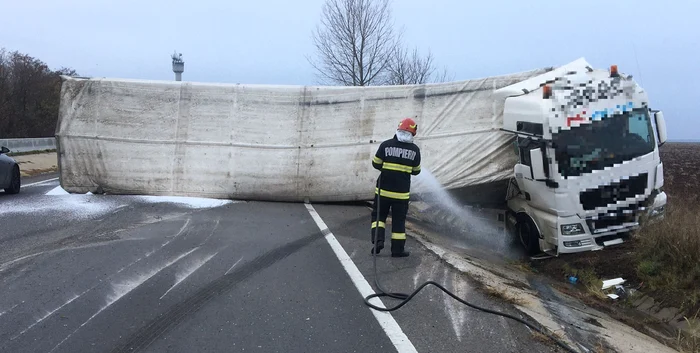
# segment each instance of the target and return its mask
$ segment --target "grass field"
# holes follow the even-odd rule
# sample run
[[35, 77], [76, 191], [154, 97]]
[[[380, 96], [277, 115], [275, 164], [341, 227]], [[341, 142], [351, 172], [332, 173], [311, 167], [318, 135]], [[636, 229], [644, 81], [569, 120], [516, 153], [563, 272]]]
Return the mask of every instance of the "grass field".
[[639, 279], [645, 283], [647, 289], [658, 293], [657, 297], [665, 298], [681, 308], [690, 317], [697, 316], [700, 304], [700, 143], [676, 143], [663, 145], [661, 157], [664, 164], [665, 190], [669, 196], [667, 214], [664, 221], [650, 225], [639, 232], [635, 243], [636, 255], [634, 259]]
[[[664, 306], [679, 308], [688, 318], [699, 317], [700, 305], [700, 143], [668, 143], [661, 147], [661, 158], [664, 165], [665, 182], [664, 189], [668, 195], [668, 202], [665, 220], [649, 225], [633, 235], [631, 241], [596, 252], [569, 255], [545, 261], [532, 262], [532, 267], [553, 277], [564, 279], [572, 273], [578, 274], [585, 288], [599, 288], [599, 280], [621, 277], [627, 280], [626, 286], [638, 289], [653, 298]], [[590, 293], [603, 298], [602, 293]]]

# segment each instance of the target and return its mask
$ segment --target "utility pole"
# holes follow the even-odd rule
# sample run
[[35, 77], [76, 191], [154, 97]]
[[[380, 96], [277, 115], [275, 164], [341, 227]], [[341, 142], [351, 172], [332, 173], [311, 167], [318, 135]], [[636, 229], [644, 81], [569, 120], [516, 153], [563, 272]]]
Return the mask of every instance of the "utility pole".
[[182, 59], [182, 53], [177, 54], [177, 50], [171, 55], [172, 61], [172, 69], [175, 74], [175, 80], [177, 81], [181, 81], [182, 79], [182, 74], [184, 71], [184, 62]]

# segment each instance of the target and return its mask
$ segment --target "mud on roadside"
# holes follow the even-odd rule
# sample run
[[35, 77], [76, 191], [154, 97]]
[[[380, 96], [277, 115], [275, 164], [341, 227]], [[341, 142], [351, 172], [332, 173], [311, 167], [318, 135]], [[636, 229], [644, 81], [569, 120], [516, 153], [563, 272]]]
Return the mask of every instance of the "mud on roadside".
[[469, 275], [472, 279], [482, 284], [478, 290], [512, 305], [531, 320], [540, 324], [572, 346], [583, 352], [595, 352], [599, 351], [612, 352], [672, 352], [676, 351], [659, 328], [648, 326], [638, 329], [622, 320], [618, 320], [618, 315], [595, 305], [588, 305], [585, 300], [580, 299], [574, 291], [559, 290], [558, 285], [545, 275], [534, 272], [530, 266], [523, 266], [521, 260], [507, 260], [495, 262], [487, 258], [482, 258], [473, 252], [458, 246], [453, 246], [456, 234], [446, 234], [444, 230], [435, 229], [429, 224], [412, 218], [407, 225], [410, 235], [428, 249], [454, 268]]

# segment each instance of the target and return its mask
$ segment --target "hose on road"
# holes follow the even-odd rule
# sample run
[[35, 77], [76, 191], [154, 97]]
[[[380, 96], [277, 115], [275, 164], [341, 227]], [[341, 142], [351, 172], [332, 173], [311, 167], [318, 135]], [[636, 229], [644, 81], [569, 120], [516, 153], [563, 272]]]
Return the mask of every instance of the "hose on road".
[[[405, 305], [425, 287], [432, 285], [438, 288], [457, 301], [469, 307], [483, 312], [508, 318], [523, 324], [532, 329], [549, 338], [559, 346], [568, 352], [575, 353], [580, 353], [566, 343], [546, 330], [515, 316], [486, 308], [473, 304], [459, 297], [446, 288], [442, 285], [434, 281], [428, 281], [422, 284], [410, 294], [395, 292], [389, 292], [382, 287], [379, 280], [377, 268], [377, 255], [373, 248], [372, 253], [373, 259], [374, 283], [377, 290], [375, 294], [371, 294], [363, 299], [367, 306], [373, 309], [384, 312], [391, 312], [397, 310]], [[380, 307], [370, 303], [371, 298], [388, 297], [402, 301], [395, 306], [388, 308]], [[377, 212], [377, 216], [376, 221], [379, 222], [379, 215], [381, 195], [381, 177], [380, 175], [377, 187], [378, 191], [376, 199], [376, 206], [373, 212]]]

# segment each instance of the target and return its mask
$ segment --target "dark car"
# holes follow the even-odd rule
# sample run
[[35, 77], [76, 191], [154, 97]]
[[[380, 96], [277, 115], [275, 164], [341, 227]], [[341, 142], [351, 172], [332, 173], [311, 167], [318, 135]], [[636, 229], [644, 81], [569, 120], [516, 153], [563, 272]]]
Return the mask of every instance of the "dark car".
[[3, 146], [0, 151], [0, 189], [4, 189], [7, 194], [16, 194], [20, 192], [21, 185], [21, 181], [19, 164], [12, 158], [6, 155], [11, 151], [9, 149]]

